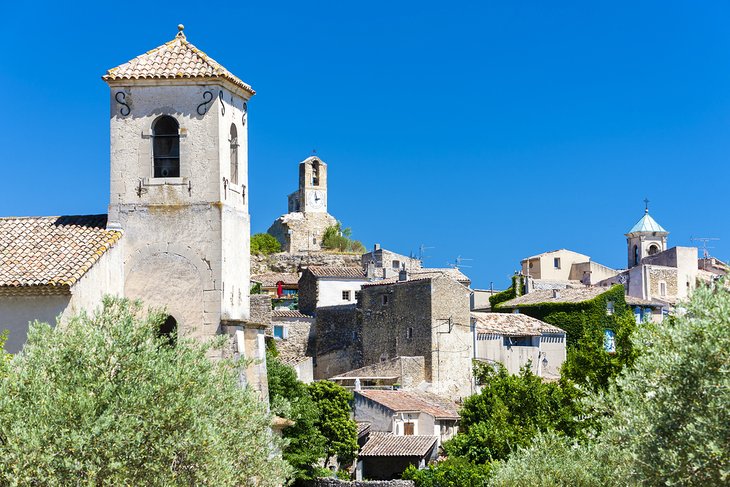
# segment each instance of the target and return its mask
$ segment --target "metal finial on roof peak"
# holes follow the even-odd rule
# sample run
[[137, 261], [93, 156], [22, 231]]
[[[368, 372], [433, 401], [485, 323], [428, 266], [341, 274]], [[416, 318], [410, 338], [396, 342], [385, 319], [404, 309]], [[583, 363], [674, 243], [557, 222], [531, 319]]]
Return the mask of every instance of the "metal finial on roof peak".
[[648, 205], [650, 201], [648, 198], [645, 198], [644, 203], [645, 201], [645, 214], [649, 214]]
[[184, 29], [184, 25], [182, 24], [178, 24], [178, 32], [176, 35], [176, 37], [185, 39]]

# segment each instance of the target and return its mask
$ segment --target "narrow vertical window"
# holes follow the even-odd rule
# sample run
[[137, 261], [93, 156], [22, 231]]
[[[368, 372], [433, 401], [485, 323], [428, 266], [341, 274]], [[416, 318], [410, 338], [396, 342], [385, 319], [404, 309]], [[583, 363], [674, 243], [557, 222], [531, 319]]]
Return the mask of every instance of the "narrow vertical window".
[[319, 186], [319, 164], [318, 162], [314, 162], [312, 168], [312, 185], [315, 186]]
[[639, 263], [639, 252], [638, 247], [636, 244], [633, 249], [634, 251], [634, 266], [638, 265]]
[[165, 115], [157, 119], [154, 123], [152, 129], [154, 168], [154, 178], [180, 177], [179, 132], [179, 124], [173, 117]]
[[230, 175], [232, 184], [238, 184], [238, 147], [239, 147], [237, 134], [237, 130], [235, 124], [232, 124], [230, 130]]

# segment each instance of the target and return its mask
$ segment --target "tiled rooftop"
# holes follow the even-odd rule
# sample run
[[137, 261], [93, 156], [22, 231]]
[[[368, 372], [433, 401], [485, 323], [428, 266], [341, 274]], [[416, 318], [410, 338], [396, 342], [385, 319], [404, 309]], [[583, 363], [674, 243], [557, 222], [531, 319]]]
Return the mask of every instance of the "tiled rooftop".
[[318, 277], [331, 278], [333, 277], [359, 279], [365, 279], [365, 274], [361, 267], [355, 266], [310, 266], [306, 268], [315, 276]]
[[250, 281], [261, 283], [262, 287], [276, 287], [278, 282], [282, 282], [285, 285], [289, 286], [298, 285], [299, 275], [296, 273], [266, 273], [262, 274], [251, 275]]
[[187, 41], [181, 28], [174, 39], [127, 62], [109, 70], [102, 78], [107, 81], [150, 79], [200, 79], [223, 78], [251, 94], [255, 93], [253, 89], [203, 52]]
[[476, 322], [476, 329], [477, 333], [489, 333], [507, 336], [537, 336], [546, 333], [554, 334], [565, 333], [565, 331], [559, 328], [532, 317], [523, 314], [513, 313], [494, 313], [472, 312], [471, 316]]
[[272, 318], [282, 318], [303, 319], [310, 319], [314, 317], [301, 313], [299, 310], [280, 310], [274, 309], [276, 310], [272, 310], [272, 315], [271, 313]]
[[388, 433], [372, 432], [367, 442], [358, 455], [362, 457], [407, 456], [422, 457], [429, 453], [438, 439], [434, 436], [398, 436]]
[[611, 288], [599, 287], [587, 287], [589, 288], [565, 289], [557, 290], [557, 296], [553, 295], [555, 290], [537, 290], [505, 302], [500, 304], [500, 307], [513, 308], [524, 305], [533, 305], [543, 303], [577, 303], [590, 300], [608, 291]]
[[16, 287], [27, 286], [55, 286], [72, 285], [121, 237], [121, 233], [106, 229], [107, 215], [88, 215], [84, 216], [18, 217], [0, 218], [0, 286]]
[[[407, 280], [406, 282], [425, 280], [443, 276], [447, 276], [463, 285], [468, 286], [471, 280], [458, 269], [448, 268], [424, 268], [420, 269], [408, 271]], [[382, 279], [366, 283], [362, 287], [372, 286], [387, 285], [402, 282], [397, 275], [386, 279]]]
[[426, 392], [413, 390], [370, 390], [366, 389], [355, 392], [366, 398], [378, 403], [395, 412], [418, 411], [427, 413], [438, 419], [458, 419], [459, 417], [457, 406], [453, 401]]

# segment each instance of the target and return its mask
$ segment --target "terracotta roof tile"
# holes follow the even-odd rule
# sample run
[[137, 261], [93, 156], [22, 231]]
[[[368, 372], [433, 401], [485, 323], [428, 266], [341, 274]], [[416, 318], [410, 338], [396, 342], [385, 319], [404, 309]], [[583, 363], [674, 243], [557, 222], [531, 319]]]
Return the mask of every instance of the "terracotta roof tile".
[[188, 41], [181, 30], [174, 39], [131, 60], [114, 68], [108, 70], [102, 79], [106, 81], [134, 80], [145, 79], [201, 79], [222, 78], [241, 88], [252, 95], [256, 93], [253, 89]]
[[515, 313], [494, 313], [472, 312], [471, 316], [476, 322], [476, 329], [477, 333], [489, 333], [507, 336], [538, 336], [544, 334], [554, 334], [565, 333], [565, 331], [559, 328], [537, 319], [523, 314]]
[[332, 277], [359, 279], [365, 279], [366, 277], [364, 272], [361, 267], [353, 266], [310, 266], [306, 268], [315, 276], [327, 278]]
[[[537, 290], [510, 300], [500, 304], [500, 307], [513, 308], [523, 305], [533, 305], [543, 303], [576, 303], [588, 301], [608, 291], [611, 288], [599, 287], [590, 287], [586, 288], [571, 288], [556, 290]], [[557, 291], [557, 296], [554, 295], [554, 291]]]
[[298, 285], [299, 275], [296, 273], [265, 273], [261, 274], [252, 275], [250, 279], [251, 281], [260, 283], [264, 287], [275, 287], [279, 281], [286, 285], [291, 286]]
[[355, 391], [356, 393], [366, 398], [378, 403], [395, 412], [415, 411], [419, 411], [427, 413], [438, 419], [458, 419], [459, 417], [457, 406], [453, 401], [425, 392], [413, 390], [366, 390]]
[[274, 309], [271, 313], [272, 318], [283, 318], [306, 319], [312, 319], [313, 317], [302, 313], [298, 310], [278, 310]]
[[12, 287], [31, 286], [71, 286], [121, 237], [121, 232], [106, 229], [107, 215], [87, 215], [83, 216], [24, 217], [0, 218], [0, 286]]
[[422, 457], [428, 454], [434, 446], [437, 440], [436, 436], [423, 436], [419, 435], [405, 436], [398, 436], [388, 433], [371, 432], [369, 439], [360, 452], [358, 456], [365, 457], [402, 456], [409, 456]]

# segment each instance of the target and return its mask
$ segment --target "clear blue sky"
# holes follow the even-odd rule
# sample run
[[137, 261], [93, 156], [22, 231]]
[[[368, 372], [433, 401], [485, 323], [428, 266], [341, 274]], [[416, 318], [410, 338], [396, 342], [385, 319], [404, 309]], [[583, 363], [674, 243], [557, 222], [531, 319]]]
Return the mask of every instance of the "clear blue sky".
[[730, 258], [730, 233], [728, 211], [730, 136], [730, 6], [725, 2], [468, 2], [122, 2], [2, 4], [0, 15], [2, 117], [0, 127], [0, 216], [105, 213], [108, 200], [108, 88], [99, 78], [108, 69], [173, 38], [178, 23], [184, 23], [188, 39], [258, 90], [249, 107], [251, 231], [262, 232], [286, 209], [286, 195], [297, 187], [297, 163], [315, 150], [329, 165], [329, 210], [369, 247], [375, 242], [405, 254], [427, 244], [428, 266], [444, 266], [459, 255], [473, 259], [465, 270], [479, 287], [504, 287], [524, 256], [563, 247], [585, 253], [607, 266], [624, 267], [626, 257], [624, 233], [643, 215], [643, 198], [649, 197], [651, 213], [670, 233], [670, 245], [691, 245], [690, 236], [718, 237], [711, 252], [723, 259]]

